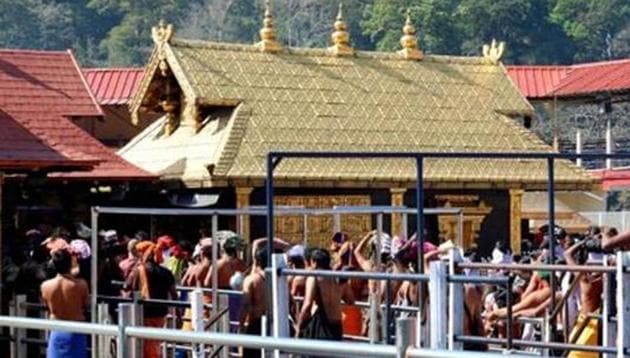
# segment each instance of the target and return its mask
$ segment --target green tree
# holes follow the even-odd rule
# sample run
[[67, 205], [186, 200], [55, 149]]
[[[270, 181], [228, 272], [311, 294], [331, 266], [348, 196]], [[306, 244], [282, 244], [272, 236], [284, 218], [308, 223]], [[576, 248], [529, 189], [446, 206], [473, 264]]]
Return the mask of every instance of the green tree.
[[159, 20], [163, 19], [168, 22], [176, 23], [186, 11], [188, 2], [184, 0], [90, 0], [89, 6], [105, 16], [117, 19], [117, 25], [111, 28], [106, 37], [100, 44], [109, 65], [141, 65], [145, 63], [153, 46], [151, 39], [151, 29]]
[[555, 24], [550, 20], [549, 15], [553, 1], [547, 0], [504, 0], [500, 1], [490, 0], [462, 0], [458, 8], [457, 16], [465, 35], [465, 39], [462, 45], [462, 53], [469, 55], [479, 54], [482, 44], [487, 43], [494, 38], [506, 42], [507, 48], [504, 58], [506, 62], [519, 63], [549, 63], [568, 62], [572, 56], [572, 47], [560, 27]]
[[604, 59], [608, 57], [608, 47], [607, 38], [613, 37], [630, 24], [630, 3], [626, 0], [556, 0], [551, 13], [551, 18], [556, 23], [561, 25], [568, 37], [572, 39], [576, 45], [575, 60], [582, 61]]

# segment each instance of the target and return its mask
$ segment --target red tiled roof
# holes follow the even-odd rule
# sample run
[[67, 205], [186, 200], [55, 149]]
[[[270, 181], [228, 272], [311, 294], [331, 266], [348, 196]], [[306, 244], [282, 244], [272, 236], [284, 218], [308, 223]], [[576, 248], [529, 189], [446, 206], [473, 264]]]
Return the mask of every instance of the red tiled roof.
[[626, 167], [619, 167], [621, 168], [608, 169], [604, 169], [592, 170], [591, 173], [602, 180], [602, 188], [607, 191], [615, 188], [619, 189], [624, 188], [630, 188], [630, 168]]
[[572, 66], [572, 69], [568, 77], [554, 90], [554, 94], [558, 96], [567, 96], [585, 93], [612, 92], [626, 90], [630, 90], [630, 59], [620, 60], [586, 64]]
[[525, 96], [530, 99], [547, 98], [555, 96], [564, 97], [576, 96], [607, 92], [626, 91], [630, 90], [630, 59], [608, 61], [565, 66], [507, 66], [507, 73]]
[[142, 79], [144, 71], [142, 68], [95, 68], [91, 69], [84, 69], [83, 71], [87, 81], [99, 104], [104, 105], [114, 105], [127, 104], [135, 92]]
[[512, 80], [517, 86], [525, 97], [530, 98], [538, 98], [547, 97], [561, 82], [567, 75], [570, 70], [568, 66], [508, 66], [507, 69], [508, 74]]
[[[76, 116], [102, 116], [102, 111], [92, 96], [71, 52], [50, 51], [0, 50], [0, 110], [5, 118], [11, 118], [18, 126], [11, 126], [13, 132], [21, 132], [20, 127], [31, 134], [29, 141], [22, 135], [22, 145], [33, 144], [33, 151], [41, 151], [43, 146], [47, 147], [58, 156], [77, 161], [96, 161], [100, 163], [89, 172], [60, 174], [57, 176], [94, 179], [100, 178], [117, 179], [148, 178], [153, 176], [130, 164], [73, 123], [69, 117]], [[36, 146], [32, 143], [35, 139], [40, 143]]]
[[61, 154], [45, 144], [37, 137], [18, 124], [8, 115], [0, 109], [0, 170], [7, 171], [26, 171], [44, 169], [51, 170], [90, 169], [98, 163], [90, 161], [79, 161], [73, 160]]

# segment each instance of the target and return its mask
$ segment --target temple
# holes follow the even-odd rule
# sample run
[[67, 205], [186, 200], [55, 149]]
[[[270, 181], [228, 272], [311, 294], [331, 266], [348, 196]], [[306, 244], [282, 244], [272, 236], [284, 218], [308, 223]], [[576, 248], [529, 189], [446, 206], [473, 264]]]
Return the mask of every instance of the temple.
[[[153, 29], [154, 49], [138, 89], [130, 104], [133, 121], [140, 122], [147, 116], [161, 116], [118, 152], [121, 156], [138, 167], [160, 176], [165, 187], [175, 191], [219, 195], [218, 206], [239, 208], [264, 204], [265, 158], [269, 151], [541, 152], [549, 152], [553, 149], [521, 125], [523, 118], [533, 116], [533, 109], [508, 77], [500, 61], [504, 44], [485, 45], [481, 57], [440, 56], [422, 53], [412, 21], [401, 19], [401, 49], [397, 52], [369, 52], [353, 49], [341, 8], [334, 23], [331, 18], [331, 47], [321, 49], [284, 47], [277, 39], [270, 7], [266, 8], [260, 43], [245, 45], [176, 38], [174, 26], [161, 24]], [[491, 160], [435, 159], [425, 164], [426, 207], [462, 207], [465, 214], [463, 246], [477, 245], [486, 253], [498, 239], [510, 243], [515, 252], [520, 251], [522, 194], [526, 191], [547, 188], [546, 161], [529, 160]], [[415, 162], [403, 160], [292, 160], [282, 161], [276, 171], [276, 200], [279, 205], [310, 207], [330, 207], [336, 205], [414, 205]], [[556, 161], [556, 186], [565, 190], [590, 190], [598, 185], [597, 180], [569, 161]], [[434, 240], [455, 237], [455, 227], [452, 218], [426, 218]], [[303, 217], [276, 218], [278, 234], [290, 240], [301, 237]], [[308, 218], [309, 236], [316, 241], [329, 239], [332, 218]], [[356, 236], [374, 226], [370, 215], [343, 219], [342, 229]], [[248, 218], [233, 224], [247, 236], [263, 235], [263, 218]], [[394, 214], [384, 225], [393, 233], [401, 232], [402, 219]]]

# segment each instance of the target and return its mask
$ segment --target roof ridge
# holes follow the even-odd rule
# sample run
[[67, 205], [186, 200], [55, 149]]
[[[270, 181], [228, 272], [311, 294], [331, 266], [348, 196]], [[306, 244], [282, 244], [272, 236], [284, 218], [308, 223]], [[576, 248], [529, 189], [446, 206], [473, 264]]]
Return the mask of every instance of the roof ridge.
[[630, 58], [625, 58], [621, 59], [609, 60], [593, 62], [588, 62], [576, 64], [571, 65], [572, 68], [578, 68], [597, 67], [615, 65], [619, 64], [630, 63]]
[[117, 71], [133, 71], [144, 72], [144, 67], [96, 67], [94, 68], [83, 68], [82, 71], [85, 72], [98, 72]]
[[[231, 43], [192, 39], [185, 39], [178, 38], [171, 40], [169, 44], [173, 47], [181, 46], [214, 48], [220, 50], [227, 50], [249, 52], [260, 52], [260, 48], [253, 44]], [[439, 55], [425, 54], [423, 60], [418, 62], [450, 62], [465, 64], [488, 64], [482, 56], [467, 56]], [[317, 56], [334, 58], [337, 57], [325, 48], [287, 47], [285, 47], [276, 54], [304, 55]], [[396, 52], [368, 51], [369, 50], [356, 50], [354, 55], [346, 58], [365, 58], [407, 61]]]
[[82, 70], [72, 51], [67, 49], [67, 54], [68, 54], [84, 87], [88, 94], [97, 111], [101, 116], [105, 115], [96, 98], [91, 88], [88, 83]]
[[52, 50], [30, 49], [22, 49], [4, 48], [0, 48], [0, 53], [11, 53], [32, 54], [68, 54], [67, 50]]

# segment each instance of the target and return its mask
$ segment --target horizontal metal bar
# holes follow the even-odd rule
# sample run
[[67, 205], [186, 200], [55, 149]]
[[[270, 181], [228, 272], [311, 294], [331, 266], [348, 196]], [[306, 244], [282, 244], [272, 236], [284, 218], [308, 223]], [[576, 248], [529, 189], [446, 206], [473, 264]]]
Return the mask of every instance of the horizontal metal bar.
[[385, 345], [373, 345], [362, 343], [343, 343], [319, 340], [263, 337], [251, 335], [204, 332], [187, 332], [179, 330], [170, 330], [154, 328], [128, 327], [124, 330], [128, 336], [142, 339], [163, 340], [171, 342], [181, 342], [214, 345], [231, 346], [240, 346], [253, 349], [278, 350], [289, 353], [306, 354], [313, 356], [320, 356], [318, 355], [341, 357], [357, 356], [364, 357], [394, 357], [396, 353], [396, 347]]
[[416, 281], [429, 282], [429, 276], [424, 274], [395, 273], [379, 272], [340, 271], [324, 270], [285, 269], [281, 269], [279, 275], [292, 276], [317, 277], [344, 278], [349, 279], [383, 280], [400, 281]]
[[[612, 347], [590, 346], [583, 345], [549, 342], [542, 342], [522, 340], [514, 340], [513, 344], [517, 346], [558, 350], [571, 351], [578, 351], [604, 353], [616, 354], [617, 349]], [[471, 336], [456, 336], [455, 339], [460, 342], [471, 343], [501, 344], [506, 345], [507, 339]]]
[[271, 158], [344, 158], [361, 158], [366, 159], [389, 158], [405, 158], [414, 159], [419, 157], [426, 158], [457, 159], [478, 159], [482, 158], [491, 159], [576, 159], [580, 158], [587, 159], [602, 159], [606, 158], [613, 159], [626, 159], [630, 158], [630, 153], [626, 152], [619, 152], [607, 154], [603, 153], [565, 153], [543, 152], [414, 152], [337, 152], [291, 151], [273, 151], [268, 154]]
[[504, 285], [508, 283], [509, 279], [508, 277], [491, 277], [475, 276], [455, 275], [451, 275], [447, 277], [447, 281], [453, 283], [466, 283], [485, 284], [500, 285]]
[[[99, 214], [122, 214], [163, 216], [167, 215], [190, 216], [210, 216], [214, 215], [225, 216], [236, 216], [240, 215], [259, 216], [266, 216], [267, 212], [265, 208], [231, 209], [183, 209], [169, 208], [105, 207], [97, 206], [92, 208]], [[374, 214], [381, 213], [385, 214], [396, 213], [417, 214], [417, 209], [405, 207], [394, 207], [378, 206], [374, 207], [366, 206], [353, 207], [313, 209], [305, 208], [277, 208], [273, 211], [275, 216], [316, 215], [351, 214]], [[463, 211], [458, 208], [424, 208], [424, 215], [457, 215]]]
[[524, 271], [545, 271], [568, 272], [616, 272], [616, 268], [612, 267], [584, 265], [561, 265], [539, 264], [503, 264], [481, 263], [459, 263], [458, 268], [477, 269], [508, 270], [513, 271], [519, 270]]
[[114, 325], [109, 325], [89, 323], [70, 321], [56, 320], [29, 318], [5, 316], [0, 316], [0, 327], [8, 327], [29, 329], [42, 330], [53, 330], [85, 334], [106, 335], [118, 335], [118, 327]]
[[[214, 292], [212, 288], [195, 287], [183, 286], [176, 286], [176, 291], [193, 291], [198, 289], [204, 292], [209, 293]], [[217, 291], [219, 295], [225, 295], [242, 296], [242, 292], [233, 290], [223, 289], [218, 289]], [[112, 285], [120, 286], [124, 286], [125, 282], [121, 281], [113, 280], [111, 282]], [[104, 297], [116, 297], [114, 296], [100, 296], [99, 294], [99, 298]]]
[[[506, 355], [499, 353], [480, 352], [468, 351], [456, 351], [436, 350], [432, 350], [420, 348], [412, 348], [407, 351], [406, 358], [463, 358], [461, 357], [469, 358], [489, 358], [506, 357]], [[520, 358], [524, 358], [529, 356], [514, 354], [509, 354], [509, 357]]]
[[[388, 307], [395, 311], [408, 312], [417, 313], [418, 307], [397, 305], [392, 304]], [[351, 304], [342, 302], [342, 306], [354, 307], [353, 306], [364, 308], [370, 308], [371, 306], [370, 302], [360, 301], [356, 301]], [[300, 296], [296, 296], [291, 298], [297, 302], [303, 302], [304, 297]], [[381, 308], [384, 308], [388, 305], [384, 304], [380, 304]]]

